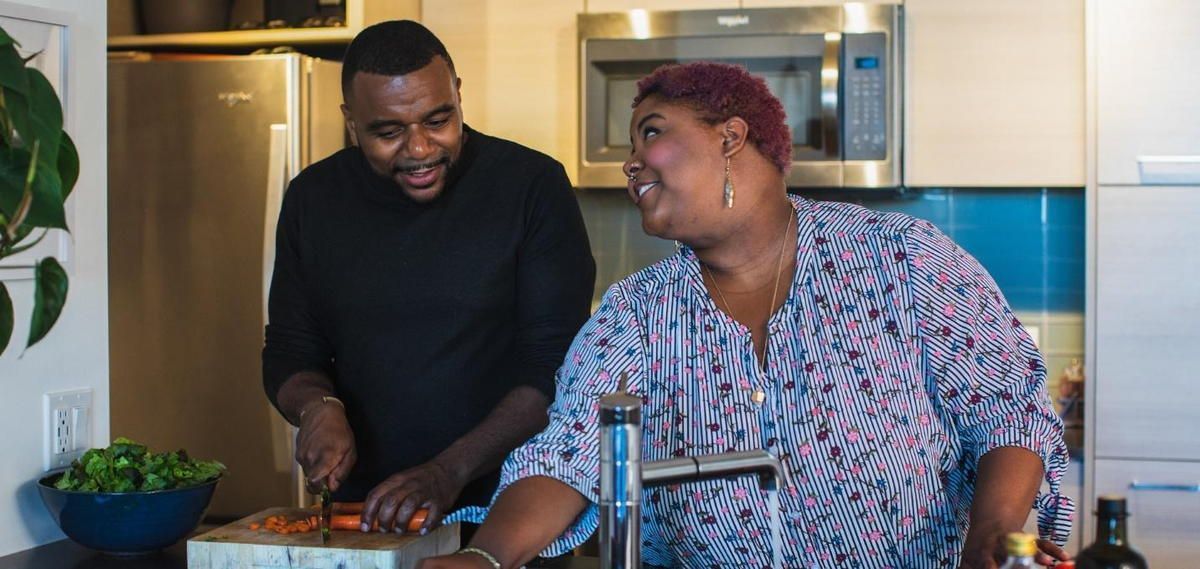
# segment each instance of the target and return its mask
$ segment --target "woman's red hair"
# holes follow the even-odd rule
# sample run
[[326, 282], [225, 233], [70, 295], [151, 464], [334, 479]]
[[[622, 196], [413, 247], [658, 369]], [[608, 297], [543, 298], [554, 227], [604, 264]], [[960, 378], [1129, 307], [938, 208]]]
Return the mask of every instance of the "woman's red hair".
[[737, 65], [700, 61], [683, 64], [669, 64], [661, 66], [637, 83], [638, 92], [632, 104], [636, 106], [647, 97], [656, 96], [667, 102], [687, 105], [700, 113], [701, 119], [710, 124], [716, 124], [736, 116], [742, 118], [748, 125], [748, 140], [784, 174], [791, 165], [791, 136], [782, 104], [770, 91], [763, 80], [750, 74], [745, 68]]

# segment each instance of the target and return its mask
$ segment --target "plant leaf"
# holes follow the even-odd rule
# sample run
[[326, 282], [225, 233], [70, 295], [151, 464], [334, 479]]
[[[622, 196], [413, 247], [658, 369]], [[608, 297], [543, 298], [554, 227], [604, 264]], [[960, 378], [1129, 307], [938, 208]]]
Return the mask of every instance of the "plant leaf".
[[9, 220], [13, 219], [24, 192], [25, 180], [31, 155], [25, 148], [0, 148], [0, 208]]
[[28, 77], [25, 70], [25, 64], [13, 45], [0, 45], [0, 85], [26, 95], [29, 89]]
[[19, 131], [25, 147], [32, 147], [35, 140], [40, 141], [38, 161], [57, 167], [57, 158], [60, 146], [60, 139], [62, 135], [63, 119], [62, 107], [57, 95], [47, 78], [36, 68], [26, 68], [29, 87], [29, 97], [30, 129], [27, 133]]
[[78, 152], [70, 136], [64, 132], [61, 138], [57, 164], [57, 169], [60, 177], [63, 199], [65, 200], [70, 194], [79, 177], [80, 167]]
[[[4, 256], [10, 256], [18, 254], [32, 248], [42, 241], [48, 233], [49, 229], [43, 228], [42, 233], [33, 242], [22, 245], [12, 247]], [[33, 226], [23, 225], [18, 232], [15, 243], [18, 243], [34, 229]]]
[[44, 162], [39, 159], [36, 168], [35, 178], [33, 182], [33, 198], [30, 210], [24, 223], [37, 227], [46, 227], [67, 229], [64, 204], [65, 198], [62, 194], [61, 179], [55, 166]]
[[14, 323], [14, 312], [11, 298], [3, 282], [0, 282], [0, 354], [3, 354], [8, 344], [12, 334]]
[[4, 110], [10, 123], [3, 134], [6, 142], [11, 146], [26, 145], [22, 140], [12, 140], [13, 130], [23, 136], [32, 130], [28, 96], [10, 87], [3, 87], [4, 99]]
[[[38, 160], [32, 187], [32, 200], [30, 209], [23, 223], [37, 227], [66, 228], [65, 212], [63, 204], [62, 185], [57, 168]], [[15, 216], [16, 210], [24, 193], [25, 182], [32, 156], [26, 148], [0, 148], [0, 208], [10, 219]]]
[[21, 45], [17, 41], [10, 36], [0, 27], [0, 46]]
[[35, 285], [34, 306], [28, 342], [26, 348], [31, 347], [43, 338], [52, 328], [57, 320], [65, 304], [68, 290], [68, 276], [60, 264], [52, 257], [46, 257], [39, 262], [35, 270]]

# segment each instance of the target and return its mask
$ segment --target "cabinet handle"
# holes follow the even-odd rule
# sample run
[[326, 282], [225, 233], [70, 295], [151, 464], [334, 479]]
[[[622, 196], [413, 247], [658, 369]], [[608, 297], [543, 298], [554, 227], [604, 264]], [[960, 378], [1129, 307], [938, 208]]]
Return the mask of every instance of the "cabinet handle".
[[1162, 184], [1193, 184], [1200, 183], [1200, 155], [1141, 155], [1136, 158], [1141, 183], [1149, 185]]
[[1160, 491], [1174, 491], [1181, 492], [1200, 493], [1200, 483], [1196, 484], [1178, 484], [1145, 482], [1140, 482], [1135, 480], [1130, 483], [1129, 488], [1133, 490]]

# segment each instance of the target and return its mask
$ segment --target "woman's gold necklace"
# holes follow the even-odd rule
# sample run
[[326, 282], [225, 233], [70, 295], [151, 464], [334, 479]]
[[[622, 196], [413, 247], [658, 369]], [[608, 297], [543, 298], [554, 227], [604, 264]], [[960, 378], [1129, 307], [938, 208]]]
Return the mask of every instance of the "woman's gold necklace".
[[[772, 298], [767, 310], [767, 323], [761, 349], [760, 362], [765, 372], [766, 366], [766, 355], [770, 337], [770, 320], [777, 298], [778, 287], [781, 279], [784, 255], [786, 248], [787, 239], [795, 214], [794, 209], [788, 219], [781, 242], [776, 278], [772, 294]], [[707, 274], [717, 291], [726, 312], [733, 318], [733, 313], [727, 300], [711, 271], [705, 263], [701, 262], [701, 267]], [[756, 404], [761, 404], [765, 399], [765, 393], [761, 387], [755, 389], [751, 395], [751, 400]]]

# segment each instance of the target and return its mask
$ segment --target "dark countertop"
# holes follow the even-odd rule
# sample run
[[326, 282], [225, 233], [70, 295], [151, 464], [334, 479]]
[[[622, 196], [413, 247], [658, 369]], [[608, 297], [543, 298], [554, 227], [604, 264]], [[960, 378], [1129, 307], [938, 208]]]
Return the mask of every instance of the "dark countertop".
[[[64, 539], [0, 558], [0, 569], [187, 569], [186, 541], [182, 540], [164, 551], [146, 557], [130, 558], [110, 557], [83, 547], [68, 539]], [[572, 557], [559, 560], [549, 564], [530, 564], [529, 568], [556, 569], [597, 569], [600, 565], [598, 559], [589, 557]], [[202, 528], [197, 534], [212, 528]]]

